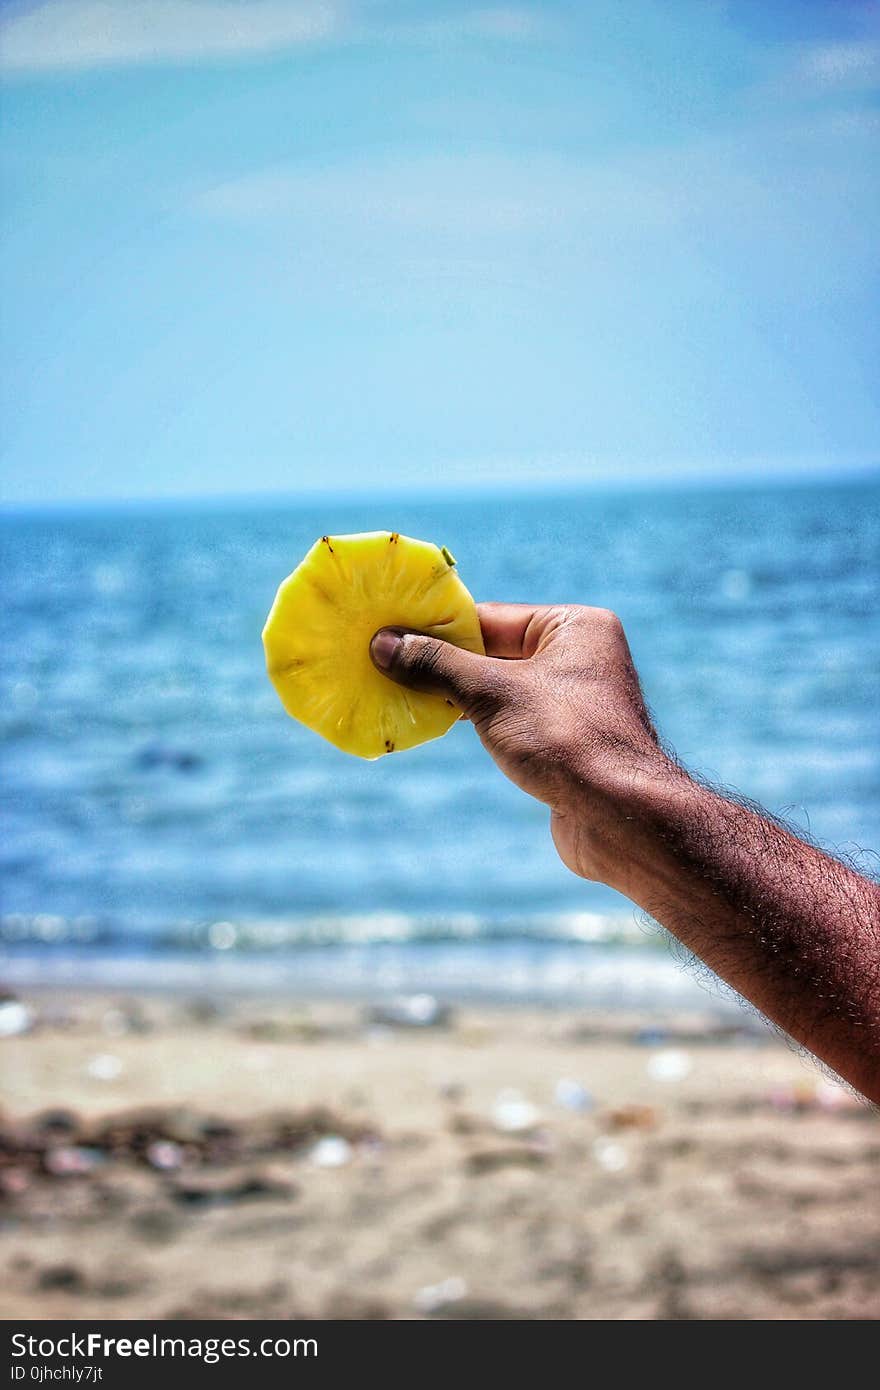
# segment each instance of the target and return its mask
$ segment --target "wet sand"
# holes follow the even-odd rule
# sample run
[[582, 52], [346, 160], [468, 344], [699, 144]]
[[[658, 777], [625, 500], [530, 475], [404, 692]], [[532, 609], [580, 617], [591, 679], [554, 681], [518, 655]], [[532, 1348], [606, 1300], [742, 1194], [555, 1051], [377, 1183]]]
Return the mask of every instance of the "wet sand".
[[0, 1044], [2, 1082], [0, 1317], [345, 1318], [753, 1319], [873, 1318], [880, 1314], [880, 1118], [766, 1030], [693, 1016], [662, 1019], [463, 1007], [435, 1027], [400, 1027], [347, 1005], [37, 994], [25, 997]]

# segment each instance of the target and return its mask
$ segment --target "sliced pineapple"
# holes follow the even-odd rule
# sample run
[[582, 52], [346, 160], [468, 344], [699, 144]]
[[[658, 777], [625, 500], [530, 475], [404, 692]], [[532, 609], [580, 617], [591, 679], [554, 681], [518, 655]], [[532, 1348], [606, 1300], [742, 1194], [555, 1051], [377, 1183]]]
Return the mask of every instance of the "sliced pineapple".
[[323, 536], [280, 587], [262, 633], [268, 673], [288, 713], [344, 751], [368, 759], [410, 748], [446, 733], [458, 718], [459, 711], [442, 697], [406, 690], [376, 669], [368, 652], [372, 636], [382, 627], [393, 626], [419, 630], [474, 652], [485, 651], [474, 601], [455, 570], [455, 561], [446, 549], [392, 532], [374, 532], [343, 536]]

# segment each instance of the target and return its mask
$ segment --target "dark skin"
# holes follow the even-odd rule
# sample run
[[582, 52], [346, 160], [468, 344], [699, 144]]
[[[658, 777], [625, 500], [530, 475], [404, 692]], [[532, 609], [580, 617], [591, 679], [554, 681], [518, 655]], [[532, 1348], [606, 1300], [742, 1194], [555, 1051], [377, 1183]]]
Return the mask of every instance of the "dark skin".
[[482, 604], [478, 609], [487, 655], [479, 656], [422, 634], [387, 628], [374, 636], [370, 652], [378, 669], [404, 686], [445, 696], [461, 709], [502, 771], [518, 786], [550, 807], [552, 836], [561, 859], [574, 873], [616, 888], [663, 925], [708, 966], [784, 1030], [875, 1103], [880, 1103], [880, 886], [804, 842], [762, 810], [726, 798], [696, 781], [662, 749], [648, 713], [622, 625], [608, 610], [584, 607]]

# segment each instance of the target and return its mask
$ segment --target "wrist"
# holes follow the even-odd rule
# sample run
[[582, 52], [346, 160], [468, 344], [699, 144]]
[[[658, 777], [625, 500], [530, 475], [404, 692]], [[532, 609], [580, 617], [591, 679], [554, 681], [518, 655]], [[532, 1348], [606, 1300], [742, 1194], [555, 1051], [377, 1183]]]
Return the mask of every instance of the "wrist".
[[584, 877], [602, 882], [645, 907], [664, 840], [663, 826], [673, 806], [699, 790], [689, 776], [657, 747], [622, 758], [617, 756], [589, 769], [589, 775], [579, 778], [573, 805], [562, 814], [572, 820], [577, 848], [576, 863], [569, 865]]

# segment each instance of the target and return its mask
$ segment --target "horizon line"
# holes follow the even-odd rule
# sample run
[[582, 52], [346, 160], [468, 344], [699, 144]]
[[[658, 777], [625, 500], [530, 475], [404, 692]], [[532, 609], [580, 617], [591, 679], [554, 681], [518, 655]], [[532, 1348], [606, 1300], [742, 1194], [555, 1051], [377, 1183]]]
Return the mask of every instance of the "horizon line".
[[746, 468], [735, 473], [713, 472], [702, 476], [686, 471], [656, 475], [634, 474], [624, 477], [591, 477], [504, 478], [471, 482], [457, 480], [454, 485], [430, 484], [393, 484], [370, 488], [355, 486], [329, 490], [311, 486], [295, 489], [231, 490], [219, 492], [190, 492], [147, 494], [118, 494], [48, 498], [0, 499], [0, 514], [77, 512], [91, 509], [128, 510], [194, 505], [213, 507], [280, 505], [290, 507], [324, 503], [403, 501], [452, 501], [491, 496], [505, 497], [558, 495], [565, 496], [598, 493], [646, 493], [679, 489], [693, 491], [772, 487], [829, 486], [880, 481], [880, 461], [874, 462], [793, 470]]

